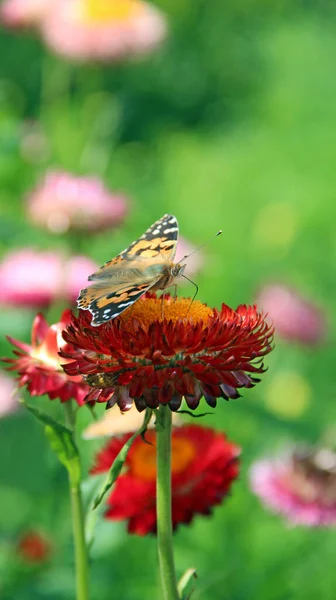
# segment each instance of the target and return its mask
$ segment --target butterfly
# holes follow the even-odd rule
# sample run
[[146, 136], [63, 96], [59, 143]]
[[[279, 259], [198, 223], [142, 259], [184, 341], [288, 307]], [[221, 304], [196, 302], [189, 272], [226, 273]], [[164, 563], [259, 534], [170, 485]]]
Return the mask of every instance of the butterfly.
[[115, 318], [137, 301], [147, 291], [162, 290], [172, 285], [176, 277], [182, 276], [186, 265], [173, 262], [175, 257], [179, 229], [176, 217], [166, 213], [162, 218], [157, 221], [138, 239], [114, 258], [106, 263], [96, 272], [89, 276], [88, 280], [94, 283], [90, 286], [81, 290], [77, 299], [77, 306], [84, 310], [89, 310], [92, 315], [91, 325], [98, 326]]

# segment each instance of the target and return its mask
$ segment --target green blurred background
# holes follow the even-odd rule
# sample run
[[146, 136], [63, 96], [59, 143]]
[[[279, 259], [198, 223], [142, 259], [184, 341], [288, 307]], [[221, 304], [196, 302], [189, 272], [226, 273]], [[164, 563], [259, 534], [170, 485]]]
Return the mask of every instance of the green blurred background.
[[[272, 454], [294, 442], [332, 438], [335, 409], [333, 308], [336, 300], [334, 273], [336, 254], [336, 155], [336, 10], [334, 2], [240, 0], [216, 1], [161, 0], [160, 5], [170, 21], [170, 34], [164, 46], [145, 59], [106, 66], [73, 66], [48, 54], [33, 35], [0, 31], [0, 252], [22, 247], [79, 249], [102, 265], [167, 211], [177, 215], [183, 237], [199, 245], [221, 227], [224, 233], [206, 249], [205, 266], [197, 278], [200, 299], [212, 305], [251, 303], [263, 282], [280, 280], [295, 286], [325, 309], [329, 321], [328, 341], [319, 349], [309, 350], [278, 342], [262, 384], [237, 401], [219, 403], [215, 416], [205, 417], [202, 422], [225, 430], [230, 439], [242, 447], [242, 472], [229, 497], [211, 518], [197, 517], [191, 526], [181, 526], [174, 539], [178, 573], [195, 566], [199, 577], [194, 600], [289, 600], [333, 600], [336, 594], [335, 535], [332, 531], [288, 527], [281, 518], [265, 511], [249, 489], [248, 468], [256, 457]], [[40, 426], [24, 409], [0, 421], [0, 576], [4, 600], [66, 600], [74, 597], [72, 545], [66, 474], [51, 453]], [[109, 188], [125, 191], [133, 201], [125, 224], [114, 231], [87, 237], [54, 236], [28, 225], [23, 208], [24, 197], [48, 168], [62, 168], [76, 174], [98, 174]], [[92, 551], [92, 600], [159, 598], [155, 537], [128, 537], [124, 525], [99, 521]], [[53, 540], [53, 556], [47, 565], [34, 569], [15, 566], [9, 550], [22, 531], [32, 527], [43, 529]], [[11, 353], [4, 334], [29, 341], [33, 311], [3, 309], [0, 315], [1, 355]], [[22, 151], [23, 123], [39, 125], [46, 140], [46, 150], [35, 153]], [[86, 471], [94, 452], [102, 443], [82, 441]], [[39, 398], [37, 405], [46, 407], [48, 400]], [[192, 294], [194, 289], [184, 288], [179, 293]], [[81, 411], [84, 426], [90, 416]]]

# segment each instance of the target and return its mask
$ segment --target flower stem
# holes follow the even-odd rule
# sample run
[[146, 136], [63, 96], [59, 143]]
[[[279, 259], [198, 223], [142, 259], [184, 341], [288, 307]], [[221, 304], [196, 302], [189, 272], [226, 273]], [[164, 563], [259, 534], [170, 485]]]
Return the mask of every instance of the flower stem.
[[69, 475], [70, 493], [71, 501], [72, 515], [73, 531], [75, 547], [76, 579], [76, 600], [89, 600], [88, 579], [88, 559], [84, 529], [84, 518], [81, 491], [79, 483], [72, 480], [71, 472]]
[[[80, 469], [76, 463], [68, 465], [68, 469], [70, 496], [71, 503], [72, 521], [75, 551], [76, 585], [76, 600], [89, 600], [88, 561], [88, 555], [85, 537], [85, 524], [83, 506], [80, 483]], [[75, 425], [75, 416], [73, 402], [70, 400], [64, 404], [65, 412], [65, 417], [68, 428], [74, 431]]]
[[169, 407], [161, 405], [157, 411], [156, 431], [157, 449], [157, 527], [158, 549], [159, 566], [163, 595], [164, 600], [178, 600], [178, 595], [173, 552], [172, 518], [171, 511], [171, 442], [172, 414]]

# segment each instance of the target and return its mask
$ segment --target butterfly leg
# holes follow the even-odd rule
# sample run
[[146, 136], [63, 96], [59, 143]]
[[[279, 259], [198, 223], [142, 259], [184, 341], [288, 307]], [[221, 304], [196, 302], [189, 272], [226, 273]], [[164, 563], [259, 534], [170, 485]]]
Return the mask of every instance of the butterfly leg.
[[183, 278], [187, 280], [194, 285], [195, 289], [195, 293], [194, 294], [187, 312], [187, 316], [191, 308], [192, 304], [194, 301], [198, 293], [199, 289], [197, 284], [184, 275], [182, 275]]

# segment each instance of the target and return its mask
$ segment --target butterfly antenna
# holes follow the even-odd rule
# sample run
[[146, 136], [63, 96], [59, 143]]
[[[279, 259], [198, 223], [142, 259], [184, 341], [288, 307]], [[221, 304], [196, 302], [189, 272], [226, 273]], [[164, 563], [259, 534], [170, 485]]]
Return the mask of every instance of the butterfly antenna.
[[[206, 242], [196, 248], [189, 254], [184, 256], [179, 262], [180, 264], [184, 261], [207, 245], [211, 240], [217, 237], [222, 234], [222, 230], [220, 230]], [[193, 283], [195, 282], [190, 282]]]

